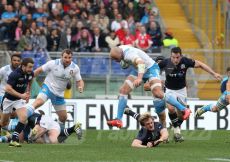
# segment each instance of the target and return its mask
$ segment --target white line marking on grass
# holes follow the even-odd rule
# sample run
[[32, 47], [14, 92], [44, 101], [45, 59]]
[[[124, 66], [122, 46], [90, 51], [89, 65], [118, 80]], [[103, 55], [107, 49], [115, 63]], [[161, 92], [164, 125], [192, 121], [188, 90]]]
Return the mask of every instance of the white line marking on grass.
[[208, 160], [215, 161], [225, 161], [230, 162], [230, 159], [228, 158], [208, 158]]
[[15, 161], [4, 160], [0, 160], [0, 162], [13, 162]]

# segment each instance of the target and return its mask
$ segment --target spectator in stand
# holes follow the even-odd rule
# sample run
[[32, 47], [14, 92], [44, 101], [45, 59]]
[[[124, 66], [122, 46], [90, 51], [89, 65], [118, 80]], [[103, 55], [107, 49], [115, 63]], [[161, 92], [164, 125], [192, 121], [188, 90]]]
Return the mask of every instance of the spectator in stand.
[[156, 22], [152, 21], [154, 22], [151, 22], [149, 28], [148, 27], [147, 32], [150, 36], [153, 43], [152, 44], [152, 48], [159, 48], [162, 44], [162, 34], [160, 28], [158, 28]]
[[23, 30], [22, 36], [18, 43], [17, 47], [17, 51], [31, 51], [32, 49], [32, 37], [31, 32], [29, 28], [27, 28]]
[[60, 20], [59, 23], [58, 29], [61, 33], [62, 32], [66, 31], [66, 28], [67, 26], [64, 20]]
[[71, 34], [71, 28], [67, 28], [67, 30], [62, 32], [61, 34], [59, 46], [59, 51], [63, 51], [63, 50], [68, 48], [69, 49], [74, 49], [74, 43], [72, 39], [73, 38]]
[[136, 47], [146, 52], [150, 53], [151, 51], [151, 47], [152, 43], [150, 35], [149, 36], [146, 32], [146, 30], [145, 26], [142, 25], [140, 29], [140, 35], [139, 33], [136, 37], [136, 41], [135, 43]]
[[41, 30], [38, 28], [37, 28], [34, 35], [33, 34], [32, 41], [32, 45], [33, 51], [46, 51], [47, 47], [47, 40], [44, 34], [43, 30]]
[[135, 29], [136, 29], [135, 25], [135, 21], [133, 15], [130, 15], [127, 20], [128, 26], [129, 29], [131, 34], [135, 34]]
[[42, 6], [39, 6], [36, 11], [36, 12], [33, 13], [32, 17], [34, 21], [36, 21], [37, 26], [40, 26], [38, 27], [45, 25], [43, 23], [43, 19], [44, 17], [48, 17], [48, 14], [46, 13], [44, 13], [44, 8], [43, 10]]
[[116, 16], [116, 19], [112, 21], [111, 26], [111, 30], [115, 31], [115, 32], [121, 28], [121, 24], [120, 24], [122, 20], [122, 16], [119, 12]]
[[7, 10], [7, 0], [1, 0], [0, 7], [0, 17], [3, 13], [4, 12]]
[[142, 16], [140, 21], [142, 25], [144, 25], [148, 23], [149, 19], [150, 11], [151, 11], [147, 5], [145, 8], [144, 16]]
[[139, 20], [144, 16], [145, 12], [145, 8], [146, 4], [145, 6], [145, 0], [139, 0], [138, 4], [137, 5], [137, 12], [139, 16], [138, 19]]
[[28, 8], [27, 10], [26, 6], [22, 6], [20, 10], [19, 15], [18, 15], [21, 20], [24, 21], [26, 20], [28, 12]]
[[72, 40], [76, 42], [76, 48], [78, 52], [90, 52], [90, 50], [92, 42], [92, 37], [90, 33], [87, 29], [83, 28], [81, 31], [80, 30], [76, 36], [76, 39], [74, 36]]
[[140, 22], [136, 22], [135, 27], [135, 34], [134, 32], [136, 39], [140, 33], [142, 25]]
[[95, 16], [93, 14], [89, 14], [87, 19], [85, 27], [90, 30], [91, 28], [91, 22], [95, 21]]
[[28, 8], [29, 12], [29, 13], [34, 14], [32, 13], [36, 12], [35, 2], [33, 0], [29, 0]]
[[17, 27], [15, 31], [15, 41], [18, 43], [22, 36], [23, 27], [23, 23], [22, 20], [19, 20], [17, 24]]
[[135, 36], [131, 34], [129, 29], [127, 29], [129, 28], [125, 29], [125, 36], [123, 40], [121, 40], [121, 45], [129, 45], [134, 46], [135, 44]]
[[150, 27], [150, 23], [153, 22], [155, 22], [157, 26], [157, 28], [160, 28], [160, 26], [158, 22], [157, 20], [156, 22], [156, 16], [155, 18], [154, 14], [150, 14], [149, 16], [148, 23], [145, 24], [146, 28], [148, 29]]
[[112, 13], [111, 11], [117, 10], [119, 14], [120, 13], [123, 11], [120, 10], [121, 8], [118, 3], [118, 1], [112, 1], [110, 7], [108, 7], [107, 14], [110, 19], [115, 19], [116, 18], [116, 14]]
[[0, 29], [0, 41], [3, 41], [8, 42], [10, 40], [14, 40], [15, 35], [15, 31], [17, 24], [18, 19], [16, 13], [15, 13], [12, 5], [7, 5], [6, 11], [1, 15], [1, 19], [2, 23]]
[[36, 33], [37, 25], [35, 21], [34, 20], [31, 24], [30, 29], [33, 35]]
[[120, 43], [119, 39], [116, 35], [114, 31], [110, 31], [108, 36], [106, 36], [105, 40], [107, 43], [110, 49], [119, 45]]
[[47, 42], [49, 42], [47, 46], [47, 50], [50, 51], [58, 51], [59, 43], [60, 39], [59, 32], [57, 29], [53, 29], [51, 32], [51, 34], [47, 36]]
[[173, 37], [173, 34], [168, 28], [165, 33], [165, 38], [163, 40], [163, 46], [167, 48], [179, 47], [178, 46], [179, 44], [177, 39]]
[[118, 37], [120, 41], [124, 39], [125, 35], [125, 29], [129, 28], [128, 27], [128, 25], [126, 21], [124, 20], [122, 20], [120, 24], [121, 28], [119, 29], [115, 32]]
[[96, 21], [98, 25], [101, 30], [102, 31], [107, 34], [108, 33], [109, 19], [107, 15], [106, 17], [106, 10], [103, 8], [102, 7], [99, 11], [99, 14], [95, 15], [95, 21]]
[[27, 13], [26, 16], [26, 17], [23, 21], [23, 23], [25, 27], [26, 28], [30, 28], [33, 21], [32, 16], [32, 14], [31, 13]]
[[105, 35], [102, 33], [101, 32], [99, 27], [95, 27], [93, 30], [93, 37], [92, 48], [92, 52], [107, 52], [109, 51], [107, 42], [105, 40]]
[[[109, 20], [115, 20], [118, 14], [119, 14], [119, 10], [118, 9], [114, 9], [112, 13], [111, 12], [112, 17], [108, 17], [111, 19]], [[108, 14], [107, 13], [107, 15], [108, 15]]]
[[14, 9], [15, 14], [18, 15], [19, 15], [21, 6], [20, 1], [14, 1], [13, 7]]

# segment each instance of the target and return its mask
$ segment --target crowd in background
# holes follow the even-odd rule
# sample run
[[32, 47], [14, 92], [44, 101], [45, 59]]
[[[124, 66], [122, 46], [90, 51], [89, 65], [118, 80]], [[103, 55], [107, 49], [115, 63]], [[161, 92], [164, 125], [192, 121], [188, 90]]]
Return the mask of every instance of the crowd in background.
[[129, 0], [1, 0], [0, 9], [0, 14], [1, 18], [0, 25], [0, 41], [7, 44], [9, 50], [26, 51], [60, 51], [67, 48], [80, 52], [108, 52], [110, 48], [122, 44], [129, 44], [137, 47], [147, 52], [151, 52], [163, 45], [162, 37], [163, 37], [159, 23], [159, 12], [152, 1], [144, 0], [135, 1]]

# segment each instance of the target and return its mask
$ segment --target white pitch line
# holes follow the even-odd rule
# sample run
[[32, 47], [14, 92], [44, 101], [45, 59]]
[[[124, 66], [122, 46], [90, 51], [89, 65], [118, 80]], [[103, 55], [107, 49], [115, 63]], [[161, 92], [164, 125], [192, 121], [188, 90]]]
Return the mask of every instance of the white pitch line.
[[225, 161], [230, 162], [230, 159], [222, 158], [208, 158], [208, 160], [215, 161]]
[[4, 160], [0, 160], [0, 162], [13, 162], [15, 161]]

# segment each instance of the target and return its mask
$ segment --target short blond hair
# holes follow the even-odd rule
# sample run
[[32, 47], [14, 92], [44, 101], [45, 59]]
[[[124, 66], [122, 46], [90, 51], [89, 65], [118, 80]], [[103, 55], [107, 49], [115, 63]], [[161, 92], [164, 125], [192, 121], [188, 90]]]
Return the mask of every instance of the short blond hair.
[[146, 112], [142, 114], [141, 113], [139, 120], [140, 124], [143, 126], [144, 126], [146, 121], [150, 118], [154, 120], [152, 117], [150, 112]]

